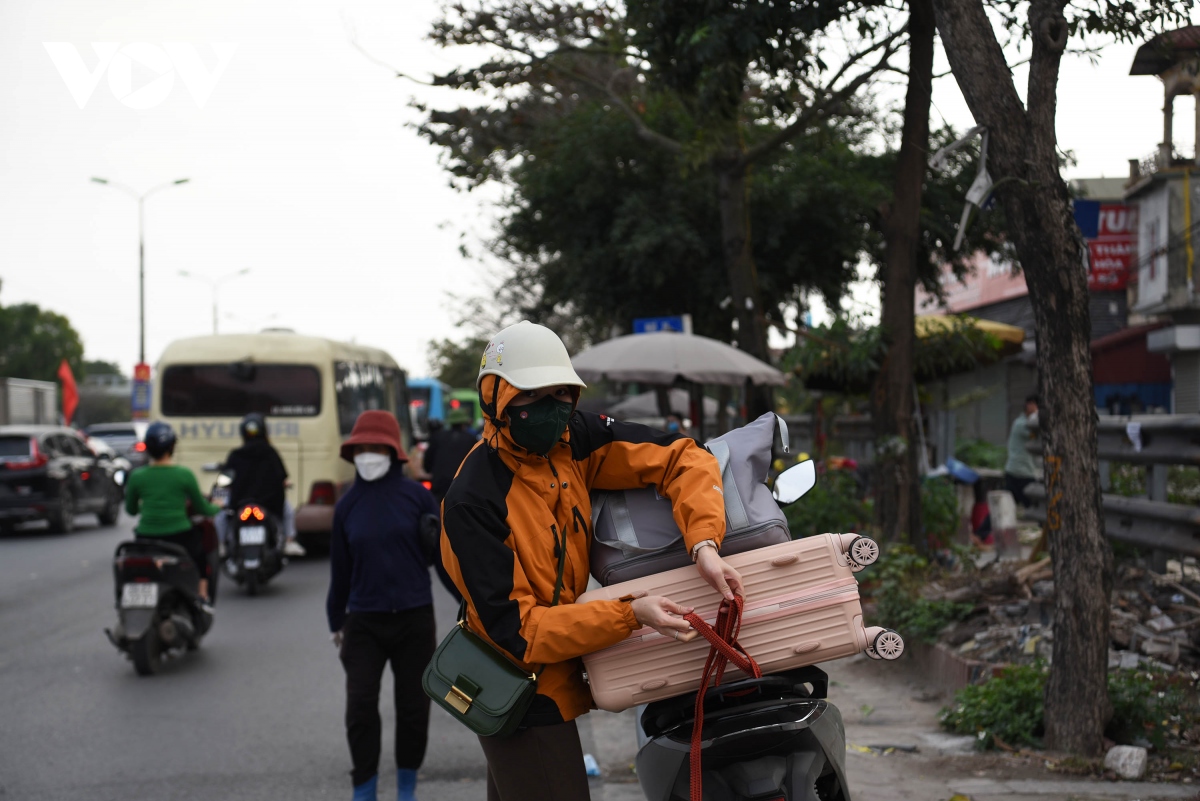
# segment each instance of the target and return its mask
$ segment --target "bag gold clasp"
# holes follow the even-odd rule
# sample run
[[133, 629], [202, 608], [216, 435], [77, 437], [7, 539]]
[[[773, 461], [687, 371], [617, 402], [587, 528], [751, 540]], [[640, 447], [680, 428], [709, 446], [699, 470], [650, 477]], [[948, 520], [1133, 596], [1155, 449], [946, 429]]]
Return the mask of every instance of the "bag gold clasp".
[[461, 690], [456, 686], [452, 685], [450, 690], [445, 697], [445, 701], [448, 703], [461, 714], [466, 714], [473, 703], [473, 698]]

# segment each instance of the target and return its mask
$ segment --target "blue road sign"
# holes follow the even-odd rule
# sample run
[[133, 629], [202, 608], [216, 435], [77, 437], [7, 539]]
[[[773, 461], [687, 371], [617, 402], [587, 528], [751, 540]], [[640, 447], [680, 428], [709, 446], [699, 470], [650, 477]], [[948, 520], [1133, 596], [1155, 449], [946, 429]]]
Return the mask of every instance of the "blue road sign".
[[677, 315], [647, 318], [638, 318], [633, 321], [633, 333], [637, 334], [665, 332], [690, 333], [690, 315]]
[[146, 381], [135, 381], [132, 384], [131, 410], [135, 413], [148, 413], [151, 405], [151, 389], [150, 382]]

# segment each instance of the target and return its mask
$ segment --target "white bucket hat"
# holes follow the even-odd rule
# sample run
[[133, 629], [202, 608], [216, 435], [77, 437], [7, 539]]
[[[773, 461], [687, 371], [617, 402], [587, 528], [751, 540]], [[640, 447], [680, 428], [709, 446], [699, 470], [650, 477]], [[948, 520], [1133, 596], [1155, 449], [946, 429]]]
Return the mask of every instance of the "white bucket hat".
[[477, 390], [484, 376], [495, 374], [517, 389], [528, 390], [563, 385], [586, 387], [573, 368], [568, 352], [558, 335], [548, 328], [528, 321], [523, 321], [497, 332], [488, 343], [482, 356], [477, 382]]

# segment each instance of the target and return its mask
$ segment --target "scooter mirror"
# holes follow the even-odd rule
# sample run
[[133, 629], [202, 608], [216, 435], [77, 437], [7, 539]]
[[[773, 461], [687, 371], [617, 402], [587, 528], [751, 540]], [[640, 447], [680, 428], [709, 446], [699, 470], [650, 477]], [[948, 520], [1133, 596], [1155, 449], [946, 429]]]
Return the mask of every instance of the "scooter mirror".
[[783, 471], [776, 477], [773, 492], [773, 497], [782, 507], [795, 502], [814, 487], [816, 483], [816, 471], [814, 461], [806, 460]]

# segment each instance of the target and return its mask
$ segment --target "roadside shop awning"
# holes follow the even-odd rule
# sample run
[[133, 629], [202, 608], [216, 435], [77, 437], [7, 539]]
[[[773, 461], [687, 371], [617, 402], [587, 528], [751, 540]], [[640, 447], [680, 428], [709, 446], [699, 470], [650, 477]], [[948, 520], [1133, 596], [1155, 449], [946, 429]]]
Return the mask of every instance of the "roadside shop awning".
[[[1025, 335], [1023, 328], [961, 315], [919, 315], [914, 322], [917, 338], [914, 366], [915, 379], [919, 382], [933, 381], [952, 375], [970, 371], [1022, 352]], [[864, 332], [859, 342], [874, 342], [878, 350], [872, 354], [850, 353], [857, 348], [855, 339], [846, 347], [831, 342], [816, 363], [800, 374], [807, 389], [859, 395], [870, 390], [884, 356], [882, 341], [878, 332]]]

